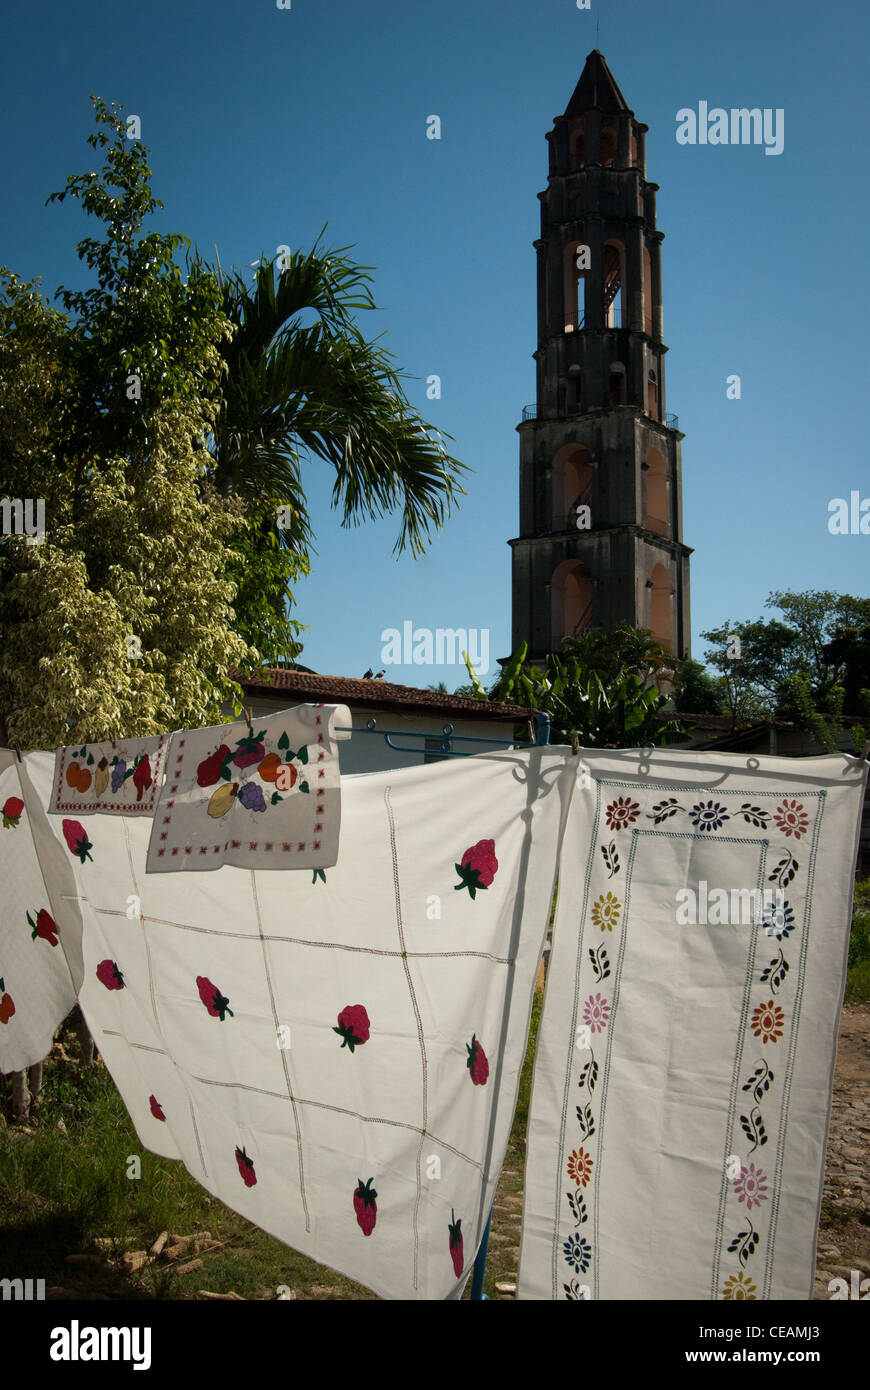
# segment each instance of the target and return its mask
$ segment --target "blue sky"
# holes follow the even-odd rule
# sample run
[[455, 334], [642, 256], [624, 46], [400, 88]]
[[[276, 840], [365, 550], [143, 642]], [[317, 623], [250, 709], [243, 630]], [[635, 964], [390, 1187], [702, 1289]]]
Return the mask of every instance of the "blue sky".
[[[310, 626], [302, 662], [324, 673], [356, 675], [381, 663], [381, 631], [394, 626], [489, 629], [491, 664], [510, 650], [510, 552], [506, 542], [518, 532], [518, 421], [534, 390], [537, 195], [547, 181], [547, 132], [571, 96], [589, 50], [599, 46], [636, 117], [647, 123], [647, 177], [660, 185], [668, 410], [679, 415], [683, 441], [684, 540], [692, 547], [692, 654], [703, 657], [701, 631], [727, 620], [758, 617], [770, 590], [825, 588], [866, 596], [870, 537], [828, 534], [828, 501], [870, 488], [864, 438], [868, 188], [866, 173], [868, 10], [856, 0], [823, 7], [805, 0], [697, 5], [697, 0], [604, 0], [581, 12], [573, 0], [367, 0], [296, 0], [284, 11], [271, 0], [153, 0], [134, 6], [46, 1], [5, 11], [0, 260], [27, 279], [41, 274], [46, 291], [83, 280], [73, 247], [87, 225], [75, 203], [45, 208], [45, 196], [91, 164], [91, 91], [140, 116], [166, 229], [182, 231], [207, 254], [241, 267], [284, 244], [307, 248], [327, 222], [326, 245], [355, 245], [354, 257], [373, 268], [377, 312], [360, 318], [412, 376], [405, 390], [427, 419], [453, 436], [452, 451], [472, 468], [461, 507], [423, 559], [393, 558], [396, 519], [344, 531], [329, 507], [332, 472], [316, 460], [305, 467], [319, 550], [312, 575], [297, 590], [297, 616]], [[784, 108], [784, 153], [767, 157], [761, 146], [679, 146], [675, 113], [702, 100], [712, 106]], [[424, 686], [444, 678], [450, 690], [466, 678], [462, 667], [392, 665], [386, 678]], [[726, 376], [741, 375], [742, 400], [726, 400]], [[442, 377], [442, 400], [426, 400], [428, 375]], [[441, 141], [425, 138], [430, 114], [442, 118]]]

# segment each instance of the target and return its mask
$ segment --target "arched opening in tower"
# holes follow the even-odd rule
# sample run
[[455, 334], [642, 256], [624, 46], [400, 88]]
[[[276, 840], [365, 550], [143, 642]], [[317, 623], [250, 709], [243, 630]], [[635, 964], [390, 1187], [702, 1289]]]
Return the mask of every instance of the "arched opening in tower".
[[668, 573], [663, 565], [657, 564], [653, 567], [650, 577], [650, 616], [649, 627], [655, 639], [669, 650], [673, 650], [673, 591]]
[[588, 450], [585, 446], [570, 444], [561, 448], [555, 456], [552, 467], [552, 531], [571, 529], [589, 530], [591, 526], [577, 527], [578, 507], [590, 507], [594, 474]]
[[575, 559], [570, 559], [559, 565], [553, 575], [551, 591], [552, 597], [552, 621], [553, 649], [557, 650], [564, 638], [577, 636], [591, 625], [593, 580], [587, 565]]
[[621, 328], [624, 321], [624, 261], [625, 253], [623, 244], [616, 240], [610, 240], [605, 243], [604, 252], [604, 302], [605, 328]]
[[564, 286], [563, 300], [564, 304], [564, 332], [572, 332], [583, 328], [585, 319], [586, 270], [578, 267], [578, 251], [585, 244], [576, 240], [567, 245], [565, 249], [563, 282]]
[[665, 457], [657, 448], [652, 448], [647, 452], [643, 474], [643, 527], [662, 536], [670, 536], [669, 513], [669, 487]]

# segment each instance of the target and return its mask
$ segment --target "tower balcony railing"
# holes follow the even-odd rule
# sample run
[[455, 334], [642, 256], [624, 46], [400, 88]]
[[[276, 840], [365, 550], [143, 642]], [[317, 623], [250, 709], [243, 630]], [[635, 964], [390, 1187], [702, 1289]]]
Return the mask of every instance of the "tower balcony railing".
[[584, 328], [585, 314], [575, 310], [565, 312], [564, 317], [564, 332], [566, 333], [578, 331]]
[[667, 427], [675, 430], [679, 430], [679, 417], [675, 414], [665, 414], [665, 423]]
[[536, 420], [538, 417], [538, 408], [537, 404], [531, 404], [523, 407], [522, 414], [522, 421]]

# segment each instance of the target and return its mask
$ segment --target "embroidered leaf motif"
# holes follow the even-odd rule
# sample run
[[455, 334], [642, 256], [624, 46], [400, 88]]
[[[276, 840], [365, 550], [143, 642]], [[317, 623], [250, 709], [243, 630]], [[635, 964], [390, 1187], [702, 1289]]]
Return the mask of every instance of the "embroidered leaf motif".
[[588, 953], [596, 979], [599, 982], [605, 979], [610, 975], [609, 960], [606, 950], [602, 946], [595, 949], [589, 948]]
[[563, 1289], [568, 1299], [574, 1301], [588, 1301], [590, 1296], [589, 1285], [581, 1285], [576, 1279], [572, 1279], [570, 1284], [564, 1284]]
[[748, 1151], [751, 1153], [768, 1142], [768, 1138], [760, 1112], [757, 1107], [752, 1110], [750, 1116], [740, 1115], [739, 1118], [741, 1126], [748, 1139], [752, 1140], [752, 1148]]
[[590, 1105], [588, 1104], [576, 1107], [576, 1112], [581, 1131], [581, 1139], [587, 1139], [595, 1133], [595, 1125]]
[[779, 861], [773, 870], [768, 876], [768, 881], [777, 881], [783, 888], [790, 884], [799, 868], [799, 864], [787, 850], [785, 858]]
[[620, 863], [618, 854], [615, 846], [615, 842], [611, 841], [609, 846], [602, 845], [601, 849], [605, 864], [608, 870], [608, 878], [613, 877], [620, 869]]
[[309, 758], [307, 745], [303, 745], [299, 750], [296, 756], [303, 765], [308, 763]]
[[221, 768], [220, 776], [224, 779], [230, 782], [231, 778], [231, 773], [228, 764], [225, 762]]
[[728, 1247], [728, 1254], [739, 1250], [738, 1258], [741, 1266], [745, 1267], [749, 1257], [753, 1254], [758, 1244], [759, 1236], [749, 1220], [749, 1231], [740, 1231]]
[[748, 1080], [741, 1088], [744, 1092], [752, 1090], [754, 1099], [759, 1103], [775, 1079], [775, 1075], [770, 1069], [766, 1062], [762, 1060]]
[[282, 800], [278, 792], [274, 792], [270, 799], [270, 804], [274, 805]]
[[790, 968], [780, 949], [777, 957], [768, 964], [761, 976], [761, 983], [770, 982], [771, 988], [774, 993], [780, 988]]
[[570, 1191], [566, 1194], [572, 1215], [576, 1225], [582, 1224], [586, 1222], [588, 1218], [588, 1212], [585, 1202], [579, 1192], [572, 1192]]
[[654, 805], [652, 810], [652, 814], [647, 813], [647, 818], [652, 818], [656, 826], [675, 814], [682, 809], [679, 804], [676, 798], [669, 798]]
[[300, 792], [305, 793], [309, 793], [309, 785], [307, 781], [300, 781], [299, 788]]
[[582, 1088], [585, 1084], [588, 1088], [590, 1094], [593, 1092], [598, 1079], [599, 1065], [593, 1058], [582, 1066], [578, 1084]]
[[740, 813], [742, 814], [745, 821], [758, 828], [766, 828], [770, 820], [770, 812], [749, 803], [743, 803], [740, 809]]
[[277, 746], [278, 748], [283, 750], [289, 748], [289, 740], [285, 730], [281, 735], [278, 741]]
[[94, 762], [93, 755], [89, 753], [87, 759], [87, 764], [91, 766]]

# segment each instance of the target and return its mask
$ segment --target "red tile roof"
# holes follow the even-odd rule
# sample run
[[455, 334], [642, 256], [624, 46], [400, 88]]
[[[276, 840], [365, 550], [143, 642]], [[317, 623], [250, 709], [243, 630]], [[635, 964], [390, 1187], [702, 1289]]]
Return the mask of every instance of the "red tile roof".
[[237, 671], [230, 671], [231, 678], [238, 680], [247, 694], [261, 696], [270, 694], [295, 696], [307, 701], [315, 699], [383, 710], [416, 711], [473, 719], [482, 719], [513, 723], [533, 717], [534, 712], [525, 707], [493, 701], [486, 701], [390, 683], [383, 680], [350, 678], [308, 673], [290, 669], [265, 668], [254, 679], [246, 679]]

